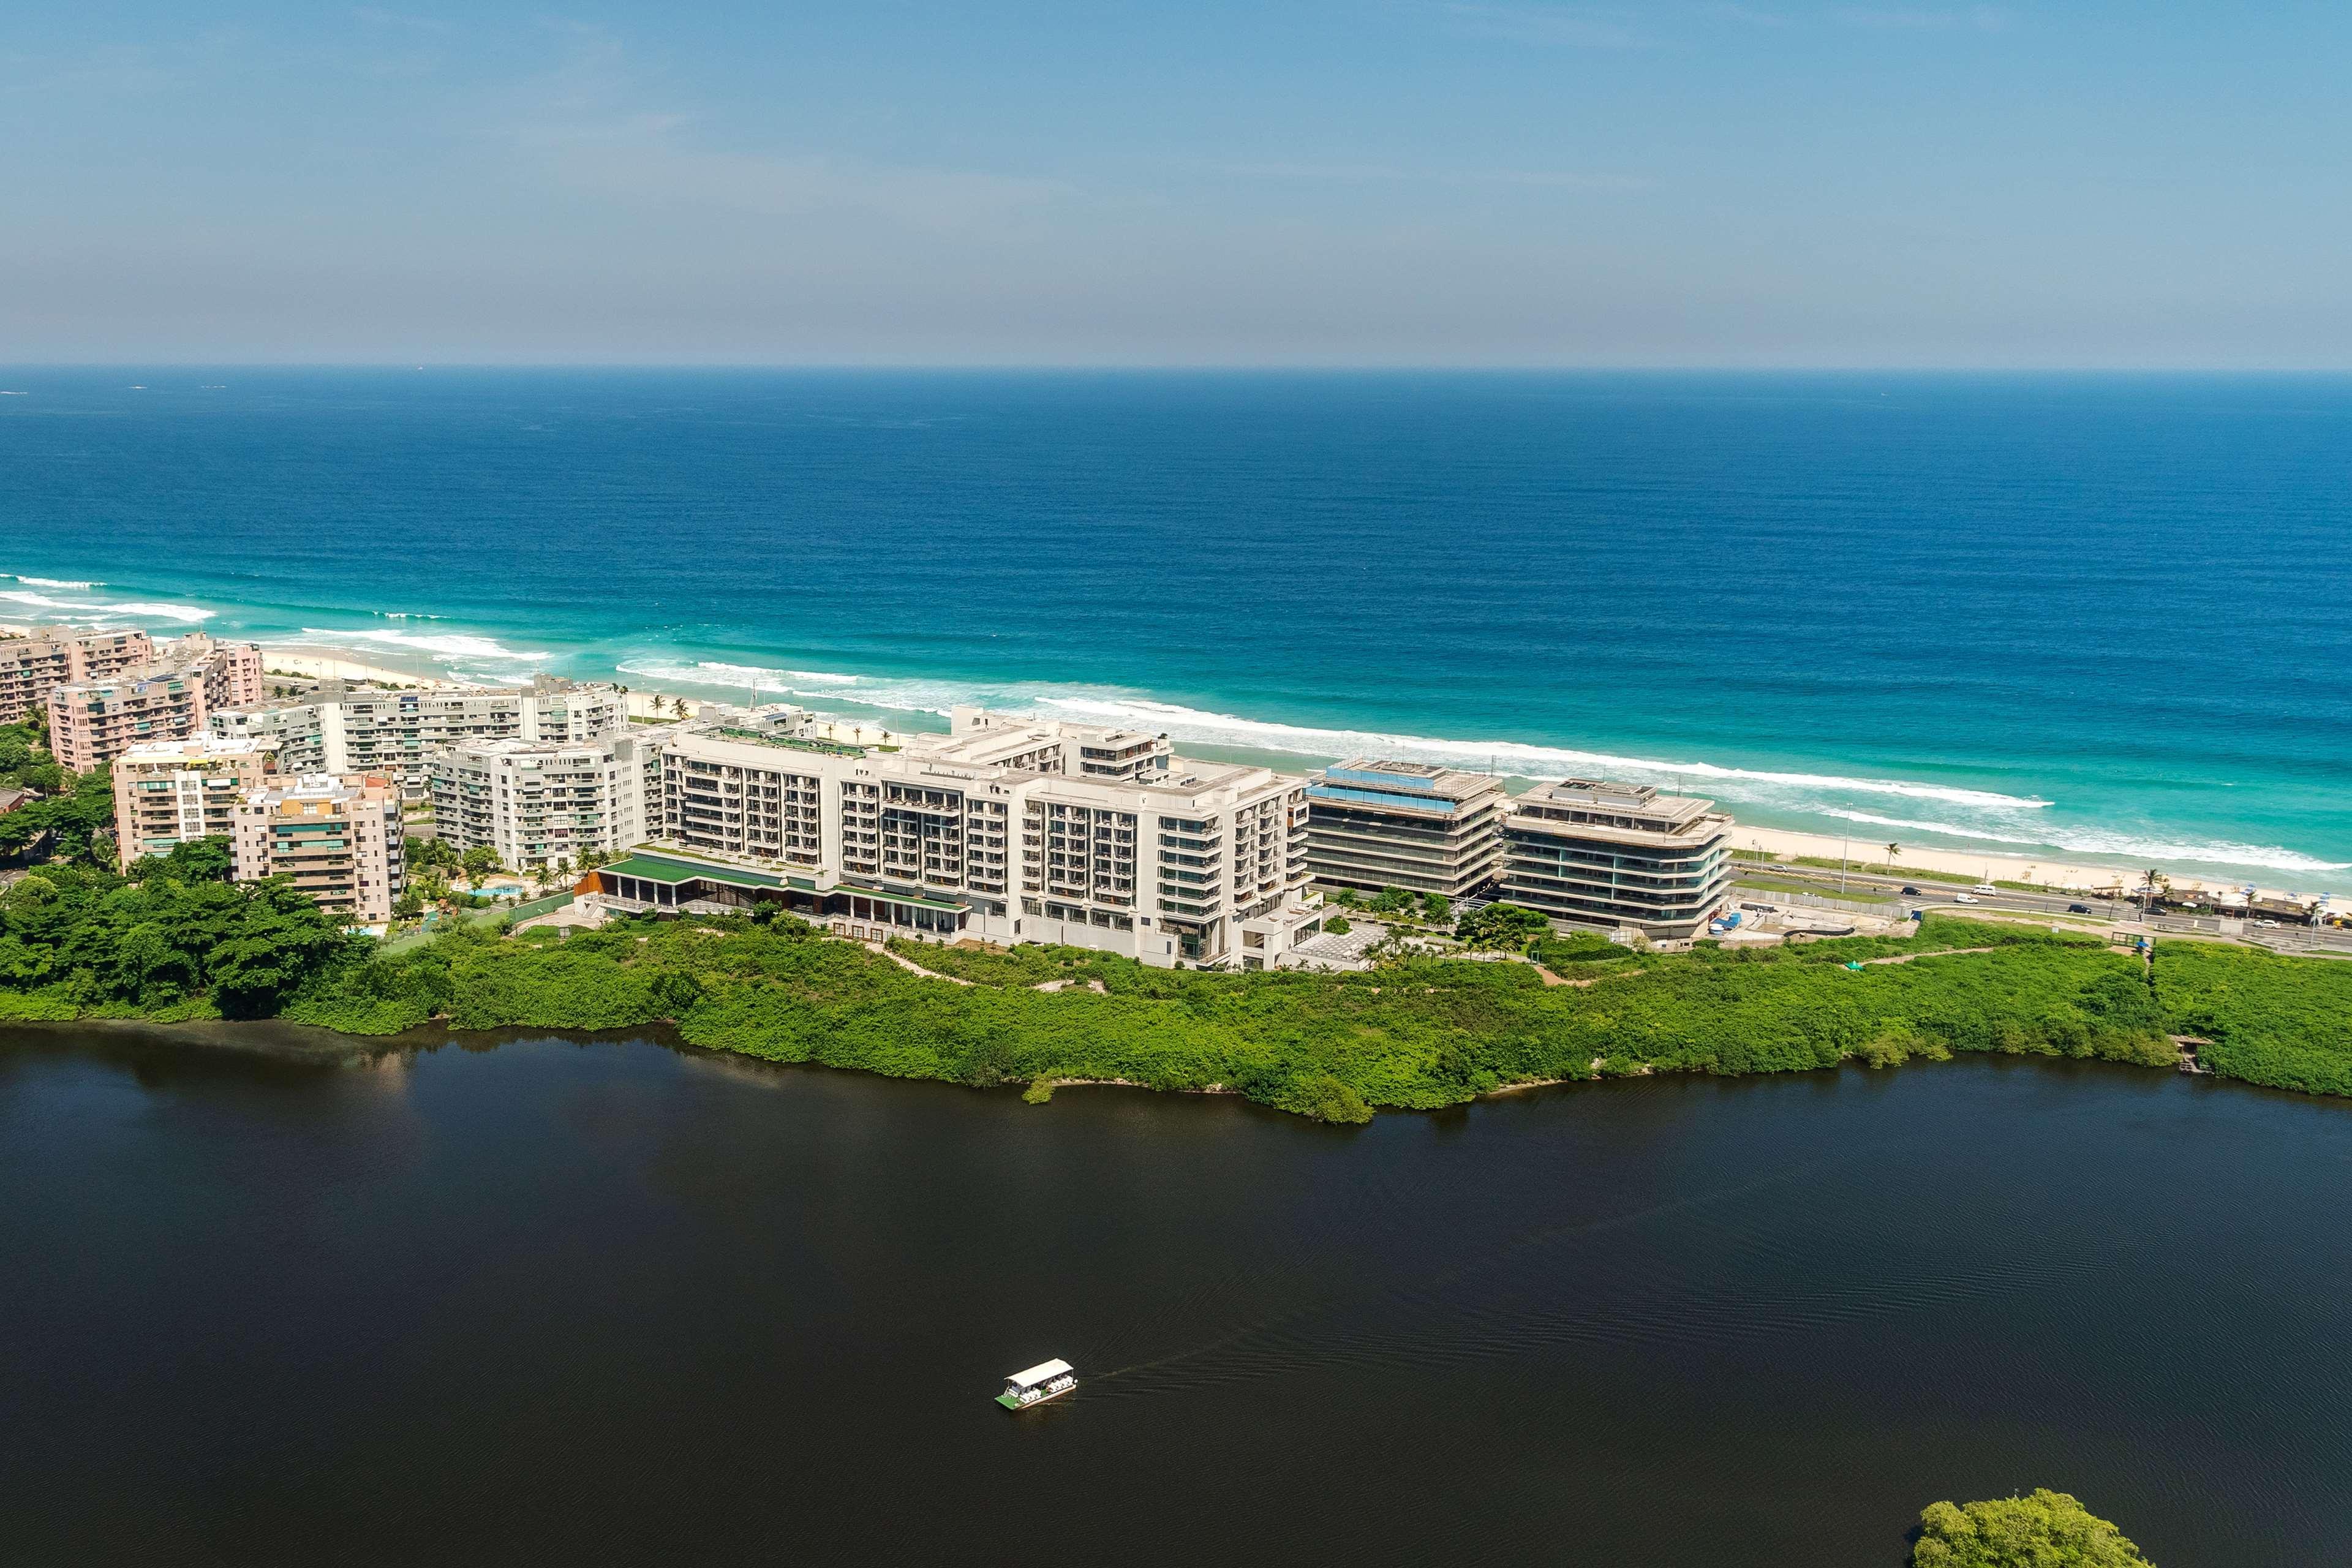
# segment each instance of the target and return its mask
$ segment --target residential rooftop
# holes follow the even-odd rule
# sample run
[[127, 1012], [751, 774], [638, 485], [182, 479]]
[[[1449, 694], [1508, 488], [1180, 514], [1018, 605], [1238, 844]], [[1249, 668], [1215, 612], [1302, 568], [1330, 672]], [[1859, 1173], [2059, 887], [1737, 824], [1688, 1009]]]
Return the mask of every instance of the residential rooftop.
[[242, 737], [231, 738], [199, 732], [184, 738], [142, 742], [132, 744], [117, 759], [118, 764], [189, 758], [214, 760], [274, 753], [276, 748], [269, 742]]

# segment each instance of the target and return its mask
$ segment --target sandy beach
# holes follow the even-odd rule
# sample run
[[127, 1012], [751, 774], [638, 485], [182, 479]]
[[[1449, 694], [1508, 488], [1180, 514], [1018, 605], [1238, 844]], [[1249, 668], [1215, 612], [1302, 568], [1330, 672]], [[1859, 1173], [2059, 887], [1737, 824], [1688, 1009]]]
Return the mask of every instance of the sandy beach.
[[462, 688], [476, 684], [415, 670], [354, 659], [343, 652], [329, 648], [286, 646], [264, 646], [264, 669], [319, 679], [335, 679], [382, 685], [421, 687], [431, 689]]
[[[1909, 868], [1964, 874], [1997, 881], [2021, 881], [2064, 890], [2137, 887], [2146, 868], [2131, 868], [1999, 853], [1904, 847], [1892, 863], [1897, 874]], [[1739, 822], [1734, 829], [1734, 848], [1740, 850], [1759, 849], [1790, 860], [1801, 856], [1824, 858], [1833, 862], [1845, 853], [1856, 866], [1886, 864], [1885, 838], [1847, 838], [1760, 827]], [[2182, 889], [2234, 889], [2246, 884], [2221, 879], [2174, 876], [2172, 885]], [[2284, 898], [2297, 889], [2261, 888], [2259, 893]]]

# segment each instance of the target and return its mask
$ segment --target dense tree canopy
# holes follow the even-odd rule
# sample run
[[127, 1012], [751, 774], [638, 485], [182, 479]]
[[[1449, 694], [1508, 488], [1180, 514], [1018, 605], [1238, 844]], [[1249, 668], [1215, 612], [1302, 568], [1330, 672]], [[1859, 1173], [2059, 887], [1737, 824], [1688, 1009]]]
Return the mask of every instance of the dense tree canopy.
[[2135, 1545], [2110, 1522], [2090, 1514], [2074, 1496], [2042, 1489], [2027, 1496], [1956, 1505], [1946, 1500], [1930, 1505], [1921, 1515], [1921, 1534], [1912, 1555], [1916, 1568], [2153, 1568]]
[[304, 983], [369, 945], [367, 939], [345, 936], [339, 923], [284, 880], [239, 887], [226, 882], [226, 842], [214, 839], [179, 846], [170, 856], [142, 859], [127, 878], [89, 867], [51, 864], [26, 876], [0, 895], [0, 989], [32, 994], [72, 1014], [129, 1012], [168, 1016], [208, 1014], [247, 1016], [272, 1014]]
[[1456, 936], [1474, 950], [1515, 951], [1523, 949], [1530, 941], [1550, 933], [1549, 922], [1540, 912], [1517, 905], [1496, 902], [1466, 915], [1457, 923]]
[[46, 728], [37, 721], [0, 727], [0, 786], [29, 789], [42, 795], [0, 816], [0, 860], [36, 850], [93, 863], [105, 858], [114, 815], [110, 771], [102, 767], [89, 774], [76, 775], [57, 763], [46, 747]]

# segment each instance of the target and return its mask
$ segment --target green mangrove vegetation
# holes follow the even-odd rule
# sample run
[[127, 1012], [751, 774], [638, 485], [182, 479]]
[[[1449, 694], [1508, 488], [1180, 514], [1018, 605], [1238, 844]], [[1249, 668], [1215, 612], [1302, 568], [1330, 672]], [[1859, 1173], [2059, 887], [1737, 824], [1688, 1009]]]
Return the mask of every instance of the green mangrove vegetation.
[[120, 876], [98, 867], [46, 865], [0, 895], [0, 1018], [277, 1016], [353, 1034], [384, 1036], [421, 1027], [607, 1030], [669, 1021], [689, 1043], [761, 1057], [982, 1086], [1113, 1080], [1172, 1090], [1222, 1089], [1325, 1121], [1364, 1121], [1379, 1109], [1434, 1109], [1515, 1085], [1662, 1070], [1740, 1075], [1997, 1051], [2172, 1065], [2168, 1031], [2200, 1035], [2214, 1071], [2289, 1088], [2352, 1093], [2352, 967], [2216, 945], [2166, 942], [2153, 967], [2081, 934], [1937, 914], [1912, 935], [1832, 940], [1790, 949], [1636, 952], [1591, 937], [1536, 936], [1537, 961], [1398, 956], [1362, 974], [1163, 971], [1088, 950], [1025, 947], [1005, 952], [905, 944], [898, 952], [930, 975], [782, 916], [624, 921], [562, 939], [513, 940], [488, 927], [456, 929], [393, 949], [345, 932], [281, 884], [230, 885], [218, 842], [190, 844]]

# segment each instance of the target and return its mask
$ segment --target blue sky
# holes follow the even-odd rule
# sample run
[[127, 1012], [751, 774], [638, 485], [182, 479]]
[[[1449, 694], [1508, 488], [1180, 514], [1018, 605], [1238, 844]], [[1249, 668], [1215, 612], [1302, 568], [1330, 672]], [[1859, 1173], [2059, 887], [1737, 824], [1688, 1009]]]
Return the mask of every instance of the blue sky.
[[1318, 0], [1255, 5], [816, 3], [589, 5], [82, 3], [0, 9], [0, 357], [5, 360], [2352, 367], [2352, 5], [1549, 4], [1509, 0]]

